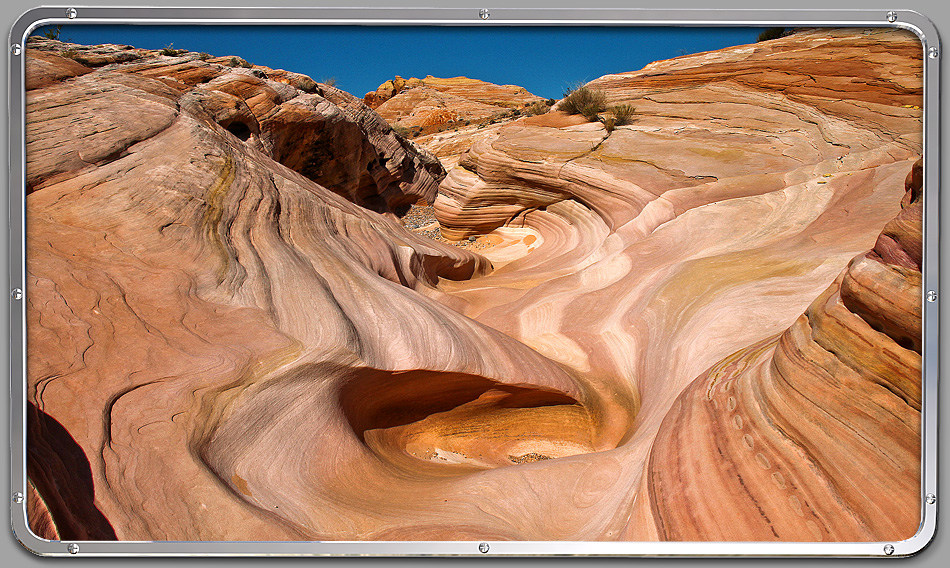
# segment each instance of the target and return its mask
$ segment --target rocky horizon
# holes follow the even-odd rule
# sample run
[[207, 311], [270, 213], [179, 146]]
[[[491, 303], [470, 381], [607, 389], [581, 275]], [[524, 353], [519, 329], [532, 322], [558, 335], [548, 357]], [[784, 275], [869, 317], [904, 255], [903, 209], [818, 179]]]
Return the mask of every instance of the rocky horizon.
[[525, 88], [515, 85], [498, 85], [477, 79], [461, 76], [450, 78], [439, 78], [429, 75], [422, 79], [414, 78], [405, 79], [398, 75], [393, 79], [385, 81], [373, 92], [366, 93], [363, 99], [365, 103], [396, 128], [401, 129], [408, 136], [417, 136], [435, 133], [452, 128], [457, 130], [472, 125], [477, 127], [500, 122], [507, 122], [520, 116], [533, 104], [540, 105], [546, 100], [530, 93]]
[[[773, 40], [662, 61], [587, 83], [606, 98], [596, 117], [568, 114], [563, 101], [537, 115], [443, 128], [507, 100], [518, 109], [542, 100], [512, 86], [431, 77], [381, 88], [362, 99], [293, 72], [266, 68], [235, 58], [117, 46], [82, 46], [35, 38], [27, 44], [27, 205], [28, 509], [31, 529], [43, 538], [109, 540], [565, 540], [881, 541], [912, 537], [920, 521], [922, 177], [922, 53], [916, 36], [900, 30], [817, 29]], [[394, 128], [409, 119], [423, 124], [434, 100], [451, 116], [409, 141]], [[410, 227], [404, 213], [421, 205], [430, 209]], [[613, 121], [623, 105], [634, 109], [628, 122]]]

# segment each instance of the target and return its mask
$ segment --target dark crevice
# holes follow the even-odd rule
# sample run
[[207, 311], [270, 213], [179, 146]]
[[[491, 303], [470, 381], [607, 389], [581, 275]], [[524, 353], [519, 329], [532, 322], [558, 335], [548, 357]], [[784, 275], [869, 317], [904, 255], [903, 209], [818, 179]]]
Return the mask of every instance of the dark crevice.
[[247, 125], [242, 122], [233, 122], [225, 128], [233, 135], [239, 139], [246, 142], [250, 138], [251, 134], [251, 130]]
[[27, 406], [27, 474], [47, 508], [60, 538], [64, 540], [116, 540], [117, 536], [110, 522], [95, 505], [95, 492], [90, 463], [82, 448], [63, 425], [30, 402]]

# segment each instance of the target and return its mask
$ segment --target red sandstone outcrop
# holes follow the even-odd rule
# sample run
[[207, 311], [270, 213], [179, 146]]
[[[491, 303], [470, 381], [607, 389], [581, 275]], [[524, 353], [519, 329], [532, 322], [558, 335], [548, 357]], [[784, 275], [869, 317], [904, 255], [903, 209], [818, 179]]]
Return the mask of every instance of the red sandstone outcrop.
[[[840, 170], [880, 137], [874, 132], [883, 114], [894, 117], [893, 131], [884, 136], [899, 140], [921, 135], [917, 121], [900, 119], [917, 117], [920, 107], [919, 74], [914, 73], [917, 45], [884, 34], [837, 37], [828, 33], [799, 33], [794, 40], [776, 41], [654, 63], [637, 72], [606, 76], [589, 83], [590, 88], [606, 91], [609, 104], [630, 104], [636, 109], [634, 123], [608, 134], [600, 123], [587, 123], [582, 117], [552, 114], [515, 121], [502, 128], [499, 136], [475, 144], [443, 184], [438, 209], [447, 235], [457, 237], [488, 231], [522, 214], [574, 197], [607, 221], [612, 228], [626, 222], [659, 194], [683, 196], [673, 206], [682, 210], [719, 199], [763, 192], [762, 184], [783, 184], [782, 176], [797, 165], [825, 162]], [[834, 50], [865, 50], [874, 43], [871, 53], [836, 58]], [[762, 175], [760, 182], [736, 184], [743, 175]], [[464, 219], [456, 220], [457, 211], [465, 211]], [[671, 144], [685, 151], [670, 153]]]
[[[196, 52], [170, 56], [151, 51], [122, 49], [115, 46], [86, 47], [32, 37], [28, 62], [29, 112], [37, 117], [28, 124], [27, 137], [32, 151], [27, 173], [28, 192], [124, 154], [129, 148], [166, 129], [181, 111], [190, 112], [205, 125], [216, 124], [279, 162], [360, 205], [379, 211], [398, 209], [421, 200], [431, 202], [444, 172], [436, 159], [394, 133], [387, 123], [353, 96], [299, 74], [242, 64], [237, 58], [213, 58]], [[72, 97], [83, 103], [69, 108], [83, 119], [57, 111]], [[39, 89], [70, 77], [69, 89]], [[51, 135], [62, 130], [67, 123], [74, 129], [68, 139]], [[238, 66], [226, 66], [234, 59]], [[88, 76], [91, 67], [99, 69]]]
[[[446, 235], [493, 240], [482, 256], [406, 232], [384, 209], [433, 192], [426, 156], [386, 130], [361, 101], [302, 76], [198, 54], [167, 55], [105, 46], [80, 62], [84, 49], [41, 41], [27, 45], [28, 101], [27, 291], [30, 517], [33, 528], [49, 537], [150, 540], [425, 540], [878, 539], [907, 537], [920, 510], [914, 484], [919, 455], [920, 176], [922, 67], [920, 43], [903, 31], [817, 30], [759, 44], [680, 58], [593, 82], [615, 102], [636, 106], [634, 123], [613, 129], [558, 112], [517, 120], [484, 133], [441, 184], [435, 208]], [[101, 63], [120, 50], [133, 59]], [[882, 476], [896, 494], [881, 497]]]
[[[631, 104], [636, 110], [632, 124], [608, 132], [603, 124], [556, 112], [512, 122], [471, 146], [440, 187], [435, 210], [446, 237], [500, 238], [502, 246], [486, 253], [497, 269], [478, 281], [447, 283], [443, 288], [468, 301], [463, 313], [505, 332], [587, 377], [591, 388], [607, 394], [634, 384], [638, 424], [617, 450], [604, 453], [623, 463], [623, 480], [613, 487], [637, 505], [629, 510], [611, 498], [620, 527], [601, 525], [617, 539], [878, 540], [910, 537], [919, 521], [919, 469], [920, 341], [919, 208], [905, 207], [898, 219], [905, 177], [921, 152], [921, 76], [919, 43], [910, 33], [819, 30], [769, 42], [655, 63], [641, 71], [604, 77], [589, 84], [608, 93], [608, 104]], [[868, 489], [885, 485], [894, 479], [895, 494], [884, 499]], [[904, 205], [920, 189], [911, 183]], [[746, 377], [733, 387], [725, 378]]]
[[493, 120], [498, 121], [517, 117], [525, 107], [544, 100], [515, 85], [499, 85], [467, 77], [437, 78], [430, 75], [423, 79], [411, 78], [406, 80], [399, 76], [382, 84], [377, 91], [365, 94], [364, 102], [393, 125], [412, 130], [417, 134], [429, 134], [450, 127], [460, 128], [473, 123], [481, 123]]
[[[658, 432], [644, 482], [661, 539], [868, 541], [911, 538], [920, 524], [921, 294], [922, 175], [919, 160], [907, 178], [904, 210], [887, 225], [873, 250], [858, 256], [778, 339], [765, 340], [728, 356], [698, 378], [677, 399]], [[726, 461], [730, 469], [696, 468], [694, 464]], [[725, 509], [731, 512], [729, 523], [717, 522]], [[689, 501], [688, 509], [669, 504]]]
[[[310, 147], [345, 172], [344, 150], [365, 170], [361, 149], [385, 152], [391, 135], [377, 139], [372, 111], [345, 94], [317, 85], [323, 94], [303, 92], [307, 79], [274, 71], [284, 83], [186, 55], [178, 58], [143, 52], [134, 62], [113, 64], [54, 80], [28, 93], [28, 292], [30, 520], [41, 535], [86, 539], [259, 539], [367, 538], [380, 529], [360, 503], [367, 484], [341, 492], [330, 489], [353, 474], [408, 494], [423, 509], [444, 498], [428, 495], [432, 474], [424, 470], [443, 456], [435, 438], [416, 429], [404, 433], [423, 470], [413, 477], [395, 472], [405, 459], [404, 448], [380, 441], [380, 432], [400, 428], [420, 413], [453, 416], [452, 408], [497, 415], [497, 427], [563, 414], [560, 425], [503, 447], [518, 459], [541, 452], [560, 456], [610, 445], [591, 435], [582, 388], [568, 372], [516, 341], [460, 315], [431, 297], [452, 301], [435, 287], [441, 279], [466, 279], [491, 268], [482, 257], [408, 233], [392, 219], [355, 204], [278, 162], [283, 136], [300, 124], [299, 137], [321, 135], [325, 130], [362, 133], [350, 147]], [[387, 169], [410, 195], [432, 184], [411, 168], [420, 156], [401, 141]], [[28, 74], [36, 51], [68, 71], [71, 65], [53, 59], [62, 45], [39, 41], [28, 44]], [[452, 457], [479, 442], [452, 435]], [[494, 467], [507, 453], [477, 461], [472, 467]], [[320, 518], [351, 519], [333, 527]], [[251, 134], [233, 129], [234, 120], [246, 125]], [[342, 498], [354, 516], [334, 505]], [[291, 488], [308, 488], [304, 494], [284, 494]]]
[[439, 78], [428, 75], [424, 79], [412, 78], [407, 80], [397, 75], [394, 79], [385, 82], [374, 92], [365, 94], [364, 100], [370, 108], [375, 108], [398, 95], [420, 87], [425, 87], [435, 91], [452, 95], [468, 100], [496, 107], [518, 108], [543, 99], [528, 92], [522, 87], [515, 85], [499, 85], [484, 81], [465, 77]]

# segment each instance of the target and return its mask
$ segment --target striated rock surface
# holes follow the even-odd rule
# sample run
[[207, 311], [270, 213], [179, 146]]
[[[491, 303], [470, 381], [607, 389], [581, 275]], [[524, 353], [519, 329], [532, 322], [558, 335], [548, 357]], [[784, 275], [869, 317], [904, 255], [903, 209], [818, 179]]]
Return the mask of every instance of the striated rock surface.
[[[197, 54], [167, 55], [119, 47], [81, 48], [41, 41], [27, 46], [28, 91], [27, 299], [30, 517], [33, 529], [49, 538], [160, 540], [549, 540], [878, 540], [910, 537], [919, 515], [921, 120], [922, 67], [920, 42], [908, 31], [814, 30], [768, 42], [679, 58], [593, 82], [612, 102], [636, 106], [634, 123], [612, 130], [557, 111], [483, 129], [439, 187], [435, 210], [445, 235], [492, 243], [478, 254], [409, 233], [386, 211], [430, 195], [435, 179], [424, 154], [378, 125], [376, 115], [358, 100], [300, 75]], [[321, 151], [322, 174], [306, 166]], [[465, 142], [443, 138], [447, 154]]]
[[[619, 127], [609, 137], [602, 125], [557, 113], [520, 120], [505, 126], [498, 137], [475, 144], [441, 187], [440, 218], [448, 233], [459, 236], [488, 231], [525, 212], [574, 198], [593, 210], [613, 229], [628, 221], [661, 193], [680, 211], [719, 199], [761, 193], [763, 184], [792, 185], [785, 175], [810, 176], [802, 166], [828, 164], [828, 172], [847, 171], [851, 162], [880, 145], [877, 130], [882, 119], [891, 119], [894, 130], [883, 137], [901, 139], [920, 134], [917, 120], [902, 121], [920, 114], [919, 72], [915, 74], [918, 46], [878, 31], [868, 34], [796, 34], [794, 40], [781, 40], [654, 63], [637, 72], [601, 77], [587, 86], [606, 92], [609, 104], [630, 104], [636, 109], [633, 125]], [[759, 180], [742, 182], [743, 176], [762, 176]], [[506, 194], [506, 188], [517, 190], [516, 198]], [[684, 150], [670, 153], [671, 146]]]
[[[166, 129], [181, 110], [193, 112], [205, 125], [215, 124], [281, 163], [358, 204], [381, 212], [405, 207], [420, 200], [431, 202], [444, 172], [437, 160], [394, 133], [386, 122], [351, 95], [298, 74], [251, 65], [236, 58], [216, 58], [192, 52], [168, 57], [157, 52], [112, 46], [86, 47], [31, 37], [27, 72], [30, 109], [36, 118], [28, 124], [27, 138], [32, 150], [27, 170], [28, 192], [124, 154], [132, 146]], [[76, 118], [63, 112], [65, 101], [74, 96], [85, 103], [69, 110], [83, 112], [82, 119], [68, 139], [54, 135]], [[98, 72], [70, 81], [68, 89], [41, 90], [52, 82], [88, 74], [93, 66]]]
[[[632, 124], [608, 132], [602, 124], [557, 112], [508, 123], [464, 153], [441, 186], [434, 210], [448, 238], [498, 238], [501, 246], [485, 253], [497, 270], [478, 281], [445, 283], [444, 288], [467, 301], [463, 313], [505, 332], [578, 372], [606, 397], [630, 388], [638, 417], [619, 448], [605, 453], [624, 464], [621, 498], [612, 499], [623, 528], [603, 529], [617, 539], [874, 540], [911, 537], [919, 520], [919, 344], [920, 340], [919, 207], [905, 207], [920, 187], [902, 183], [920, 154], [920, 44], [904, 32], [816, 30], [769, 42], [655, 63], [641, 71], [599, 78], [589, 87], [606, 91], [609, 104], [631, 104], [636, 110]], [[875, 489], [894, 479], [896, 494], [880, 500]], [[733, 375], [745, 376], [745, 387], [729, 387]]]
[[447, 172], [459, 164], [462, 155], [466, 152], [476, 143], [483, 140], [490, 140], [496, 137], [500, 128], [512, 120], [507, 119], [495, 124], [480, 123], [467, 126], [462, 126], [457, 129], [440, 131], [414, 138], [413, 142], [419, 147], [436, 156]]
[[409, 129], [416, 134], [430, 134], [450, 127], [461, 128], [471, 124], [505, 120], [520, 115], [521, 110], [533, 103], [545, 100], [516, 85], [499, 85], [467, 77], [437, 78], [430, 75], [423, 79], [411, 78], [406, 80], [399, 76], [382, 84], [375, 93], [367, 93], [363, 101], [393, 125]]
[[[432, 480], [458, 474], [544, 454], [561, 456], [611, 445], [594, 434], [583, 386], [562, 368], [505, 335], [470, 320], [435, 300], [452, 301], [434, 286], [442, 279], [466, 279], [486, 272], [491, 264], [477, 255], [408, 233], [392, 219], [355, 204], [276, 160], [282, 125], [303, 124], [301, 137], [354, 123], [356, 148], [387, 148], [371, 128], [346, 118], [374, 113], [350, 97], [330, 90], [301, 94], [308, 80], [275, 71], [287, 84], [226, 68], [191, 55], [170, 57], [142, 51], [133, 63], [119, 62], [53, 81], [28, 93], [28, 305], [30, 517], [33, 528], [46, 537], [137, 540], [370, 538], [398, 527], [364, 504], [367, 490], [412, 498], [414, 506], [394, 501], [383, 509], [399, 515], [451, 509], [444, 495], [431, 493]], [[480, 415], [496, 417], [483, 431], [527, 428], [531, 437], [516, 436], [491, 456], [481, 456], [483, 441], [454, 431], [456, 408], [470, 422]], [[410, 176], [415, 153], [406, 153], [403, 186], [409, 195], [432, 182]], [[29, 68], [35, 51], [52, 61], [62, 46], [41, 41], [28, 45]], [[251, 134], [244, 139], [229, 120], [247, 120]], [[446, 527], [444, 534], [461, 534], [462, 527]], [[350, 485], [354, 475], [368, 484]]]
[[428, 75], [424, 79], [412, 78], [407, 80], [397, 75], [394, 79], [384, 82], [375, 92], [366, 94], [363, 101], [373, 109], [398, 95], [420, 87], [425, 87], [434, 91], [456, 96], [467, 100], [497, 107], [518, 108], [542, 99], [528, 92], [522, 87], [515, 85], [499, 85], [484, 81], [465, 77], [439, 78]]
[[[919, 160], [908, 176], [904, 210], [887, 225], [873, 250], [858, 256], [777, 340], [767, 340], [738, 351], [713, 366], [680, 395], [659, 431], [651, 453], [647, 481], [652, 511], [662, 539], [867, 541], [911, 538], [920, 524], [921, 282], [922, 229], [921, 166]], [[695, 468], [696, 463], [726, 462], [729, 468]], [[729, 523], [718, 522], [723, 510], [734, 511]], [[689, 509], [669, 505], [684, 500], [690, 503]]]

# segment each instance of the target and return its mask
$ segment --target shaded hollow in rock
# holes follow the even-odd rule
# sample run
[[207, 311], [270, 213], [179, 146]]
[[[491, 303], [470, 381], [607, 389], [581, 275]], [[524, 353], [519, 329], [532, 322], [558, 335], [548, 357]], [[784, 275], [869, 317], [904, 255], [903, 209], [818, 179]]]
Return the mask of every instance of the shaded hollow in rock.
[[241, 122], [234, 122], [227, 126], [227, 130], [232, 134], [239, 139], [243, 141], [248, 141], [251, 135], [251, 131], [249, 127], [245, 124]]
[[364, 443], [380, 457], [402, 468], [417, 472], [449, 473], [491, 468], [593, 452], [591, 417], [586, 408], [573, 398], [561, 392], [524, 385], [508, 385], [475, 375], [426, 371], [393, 372], [370, 370], [355, 377], [343, 386], [340, 393], [340, 403], [349, 424]]

